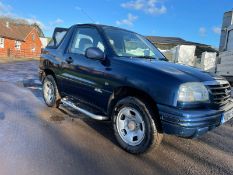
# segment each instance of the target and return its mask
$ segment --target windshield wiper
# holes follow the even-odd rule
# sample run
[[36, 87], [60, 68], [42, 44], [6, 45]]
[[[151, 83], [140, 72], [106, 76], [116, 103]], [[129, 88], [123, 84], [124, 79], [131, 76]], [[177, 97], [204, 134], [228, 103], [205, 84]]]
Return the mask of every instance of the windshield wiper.
[[168, 63], [168, 59], [164, 57], [160, 57], [162, 58], [157, 58], [157, 60], [162, 61], [167, 61]]
[[136, 58], [140, 58], [151, 59], [149, 60], [153, 59], [157, 59], [155, 57], [149, 56], [135, 56]]
[[134, 56], [137, 58], [143, 58], [152, 60], [163, 61], [168, 61], [165, 57], [157, 58], [150, 56]]

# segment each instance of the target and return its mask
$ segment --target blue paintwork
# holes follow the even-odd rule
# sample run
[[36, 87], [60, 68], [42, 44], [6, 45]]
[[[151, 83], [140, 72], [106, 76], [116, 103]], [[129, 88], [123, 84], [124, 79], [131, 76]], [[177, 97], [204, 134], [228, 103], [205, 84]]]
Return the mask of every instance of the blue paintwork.
[[[40, 70], [50, 69], [55, 74], [59, 90], [63, 96], [69, 95], [91, 105], [106, 114], [108, 113], [109, 103], [111, 96], [115, 90], [121, 87], [131, 87], [139, 90], [150, 96], [156, 102], [159, 112], [163, 130], [165, 133], [177, 135], [183, 137], [194, 137], [202, 134], [220, 125], [224, 109], [211, 109], [211, 102], [206, 104], [177, 104], [177, 94], [179, 86], [183, 83], [190, 82], [194, 82], [215, 81], [215, 76], [195, 68], [168, 62], [136, 58], [131, 59], [122, 57], [117, 57], [114, 52], [103, 31], [104, 26], [98, 25], [76, 25], [71, 27], [68, 31], [61, 45], [56, 49], [46, 48], [44, 52], [41, 56]], [[92, 27], [96, 28], [102, 37], [106, 50], [106, 60], [103, 62], [86, 58], [84, 55], [72, 54], [68, 52], [69, 48], [69, 44], [72, 39], [74, 31], [80, 27]], [[68, 57], [72, 57], [74, 62], [70, 64], [65, 61]]]

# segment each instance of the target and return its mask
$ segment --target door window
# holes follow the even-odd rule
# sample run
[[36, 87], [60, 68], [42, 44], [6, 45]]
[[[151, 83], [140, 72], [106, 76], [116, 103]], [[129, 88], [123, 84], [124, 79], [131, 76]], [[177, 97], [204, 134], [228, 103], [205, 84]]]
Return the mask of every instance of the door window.
[[76, 32], [70, 50], [71, 53], [84, 54], [85, 54], [86, 49], [90, 48], [91, 47], [97, 47], [103, 51], [104, 53], [105, 49], [105, 48], [100, 35], [96, 29], [94, 28], [79, 28]]

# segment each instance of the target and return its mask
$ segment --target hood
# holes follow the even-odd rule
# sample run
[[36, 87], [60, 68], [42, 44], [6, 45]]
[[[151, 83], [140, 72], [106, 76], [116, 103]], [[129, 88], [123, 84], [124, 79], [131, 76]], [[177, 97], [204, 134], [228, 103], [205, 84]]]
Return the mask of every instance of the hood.
[[133, 64], [151, 69], [155, 71], [164, 72], [162, 73], [168, 74], [177, 78], [184, 82], [196, 82], [213, 81], [218, 79], [222, 79], [222, 77], [218, 76], [217, 75], [213, 73], [209, 73], [197, 68], [192, 67], [174, 63], [163, 61], [151, 60], [147, 59], [135, 58], [130, 59], [126, 58], [128, 59], [124, 59], [125, 61], [133, 63]]

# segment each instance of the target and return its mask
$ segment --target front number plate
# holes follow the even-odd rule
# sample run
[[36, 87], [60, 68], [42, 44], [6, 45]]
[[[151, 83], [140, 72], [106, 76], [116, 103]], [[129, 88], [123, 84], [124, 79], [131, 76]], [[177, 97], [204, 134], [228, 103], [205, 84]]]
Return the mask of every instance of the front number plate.
[[223, 114], [222, 121], [221, 122], [222, 124], [228, 121], [232, 118], [233, 118], [233, 109], [232, 109], [228, 111]]

